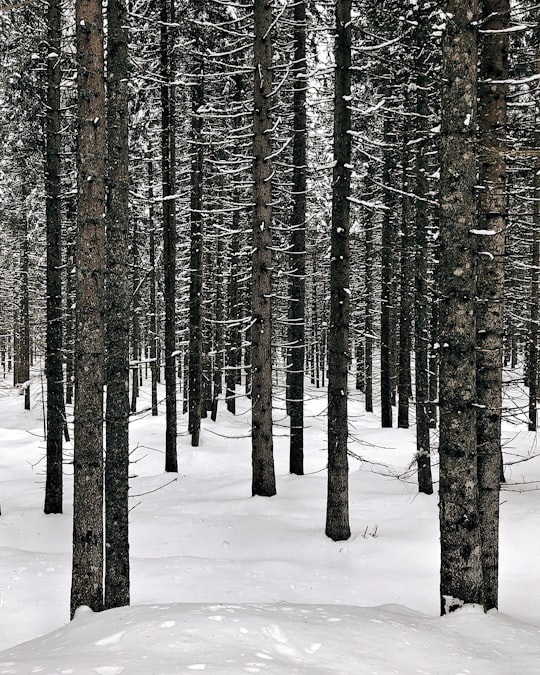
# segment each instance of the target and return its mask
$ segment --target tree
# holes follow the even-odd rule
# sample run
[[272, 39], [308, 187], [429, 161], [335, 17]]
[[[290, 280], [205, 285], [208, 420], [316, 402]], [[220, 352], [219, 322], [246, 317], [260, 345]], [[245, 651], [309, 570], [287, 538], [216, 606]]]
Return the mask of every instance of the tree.
[[60, 96], [61, 74], [61, 41], [62, 35], [60, 3], [56, 0], [49, 0], [47, 12], [47, 46], [48, 50], [46, 91], [45, 174], [45, 199], [47, 238], [47, 264], [46, 279], [47, 293], [46, 316], [46, 369], [47, 391], [47, 462], [44, 511], [46, 513], [62, 513], [63, 488], [62, 447], [64, 423], [63, 361], [62, 352], [63, 345], [62, 302], [62, 244], [61, 201], [61, 101]]
[[127, 7], [124, 0], [108, 0], [107, 100], [108, 192], [106, 229], [106, 256], [107, 260], [106, 279], [106, 372], [107, 378], [106, 421], [105, 506], [105, 608], [128, 605], [130, 596], [128, 518], [129, 416], [129, 353], [130, 297], [128, 265], [129, 209], [128, 140], [128, 64]]
[[106, 140], [106, 123], [102, 3], [98, 0], [76, 0], [77, 81], [78, 100], [77, 113], [77, 157], [78, 183], [76, 263], [77, 275], [76, 306], [74, 444], [73, 561], [71, 595], [71, 617], [80, 605], [86, 605], [97, 612], [103, 605], [103, 418], [104, 348], [104, 275]]
[[448, 0], [445, 7], [446, 23], [442, 49], [441, 169], [440, 190], [441, 198], [440, 229], [441, 247], [439, 276], [440, 290], [440, 335], [441, 349], [440, 372], [440, 489], [441, 570], [440, 579], [441, 614], [449, 613], [465, 603], [481, 603], [483, 594], [478, 494], [476, 431], [476, 336], [475, 305], [476, 249], [474, 232], [477, 228], [476, 207], [476, 193], [477, 55], [478, 3], [474, 0]]
[[306, 116], [306, 8], [304, 0], [297, 0], [294, 6], [294, 44], [293, 139], [293, 206], [291, 220], [291, 249], [292, 263], [290, 287], [289, 316], [289, 328], [290, 360], [288, 372], [288, 397], [290, 420], [290, 473], [303, 475], [304, 389], [305, 333], [305, 311], [306, 185], [307, 141]]
[[330, 275], [330, 311], [328, 359], [329, 363], [328, 392], [328, 480], [326, 526], [326, 535], [335, 541], [348, 539], [350, 535], [348, 506], [347, 411], [347, 381], [349, 354], [349, 316], [350, 312], [349, 253], [349, 228], [351, 165], [351, 111], [350, 107], [351, 83], [351, 0], [337, 0], [335, 10], [336, 31], [335, 52], [334, 128], [333, 133], [334, 154]]
[[162, 161], [163, 233], [164, 295], [165, 315], [164, 342], [166, 417], [165, 471], [178, 472], [177, 456], [177, 431], [176, 370], [175, 360], [176, 338], [175, 308], [176, 294], [176, 209], [175, 205], [176, 195], [176, 172], [175, 77], [175, 62], [173, 56], [173, 29], [175, 9], [174, 0], [161, 0], [160, 20], [161, 24], [160, 56], [161, 68], [161, 143]]
[[266, 0], [254, 0], [254, 103], [253, 126], [253, 198], [254, 203], [252, 227], [252, 282], [251, 297], [252, 319], [251, 331], [252, 415], [252, 495], [273, 496], [276, 492], [273, 456], [272, 420], [272, 376], [271, 353], [272, 327], [271, 318], [272, 228], [272, 181], [273, 169], [271, 139], [273, 121], [271, 117], [272, 105], [272, 13], [271, 4]]
[[498, 557], [499, 493], [502, 451], [501, 442], [502, 380], [504, 312], [504, 263], [507, 203], [506, 188], [506, 107], [509, 39], [507, 30], [510, 22], [510, 0], [482, 0], [482, 30], [479, 92], [479, 183], [482, 187], [479, 193], [479, 237], [477, 269], [476, 339], [477, 343], [476, 367], [477, 411], [477, 430], [479, 509], [482, 547], [483, 599], [485, 611], [498, 607]]

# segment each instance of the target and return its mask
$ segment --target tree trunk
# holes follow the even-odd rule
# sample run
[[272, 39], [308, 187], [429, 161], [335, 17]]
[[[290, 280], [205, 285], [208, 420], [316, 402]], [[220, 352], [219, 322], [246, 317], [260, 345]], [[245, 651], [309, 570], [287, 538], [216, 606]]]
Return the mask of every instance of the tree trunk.
[[365, 370], [365, 408], [366, 412], [373, 412], [373, 313], [374, 309], [373, 294], [374, 257], [373, 234], [373, 214], [366, 206], [364, 219], [365, 239], [365, 315], [364, 320], [365, 342], [365, 352], [364, 356]]
[[337, 0], [335, 11], [336, 28], [335, 53], [334, 129], [333, 134], [334, 155], [330, 276], [330, 294], [328, 408], [328, 480], [326, 526], [326, 535], [335, 541], [348, 539], [350, 535], [348, 498], [348, 468], [347, 445], [348, 435], [347, 394], [349, 323], [350, 313], [349, 204], [351, 173], [351, 113], [350, 106], [351, 82], [351, 0]]
[[171, 27], [175, 20], [174, 0], [161, 0], [161, 34], [160, 47], [161, 69], [161, 137], [162, 165], [163, 227], [164, 300], [165, 312], [164, 342], [166, 418], [165, 453], [165, 472], [178, 472], [177, 451], [177, 416], [175, 351], [176, 343], [175, 301], [176, 297], [176, 213], [175, 202], [176, 183], [175, 174], [176, 170], [175, 131], [175, 70], [172, 52], [174, 47]]
[[157, 381], [158, 383], [158, 343], [159, 337], [157, 323], [156, 277], [156, 256], [155, 245], [154, 212], [153, 202], [154, 198], [153, 183], [153, 163], [151, 159], [148, 162], [148, 187], [149, 217], [148, 228], [149, 226], [149, 264], [150, 268], [149, 275], [150, 296], [149, 309], [150, 355], [151, 373], [151, 404], [152, 416], [158, 416]]
[[[203, 119], [199, 111], [204, 102], [204, 78], [202, 56], [197, 61], [195, 74], [196, 80], [192, 88], [191, 113], [191, 167], [190, 178], [191, 182], [190, 205], [190, 268], [189, 313], [189, 415], [188, 428], [191, 435], [191, 445], [196, 448], [199, 444], [202, 409], [202, 385], [203, 317], [203, 226], [202, 215], [203, 193], [203, 142], [202, 135]], [[200, 51], [201, 47], [197, 39], [195, 51]]]
[[291, 221], [291, 244], [290, 253], [292, 261], [289, 308], [289, 325], [290, 367], [287, 371], [288, 379], [288, 396], [290, 420], [290, 446], [289, 469], [291, 474], [303, 475], [304, 435], [304, 372], [305, 350], [305, 271], [306, 225], [306, 172], [307, 150], [306, 109], [306, 9], [305, 0], [299, 0], [294, 6], [294, 61], [293, 124], [294, 128], [293, 143], [293, 207]]
[[441, 566], [440, 589], [441, 613], [448, 613], [467, 603], [482, 603], [483, 598], [480, 529], [479, 523], [476, 430], [475, 276], [476, 272], [475, 231], [477, 225], [476, 206], [477, 37], [478, 5], [476, 0], [448, 0], [445, 13], [453, 18], [447, 21], [443, 44], [441, 142], [441, 183], [440, 326], [441, 357], [440, 362], [440, 492]]
[[[415, 221], [416, 228], [415, 245], [415, 368], [416, 453], [418, 486], [419, 493], [432, 494], [433, 488], [430, 453], [429, 396], [429, 366], [428, 362], [429, 346], [428, 281], [428, 217], [427, 204], [423, 199], [419, 199], [416, 204]], [[418, 8], [416, 15], [417, 25], [415, 43], [419, 56], [416, 62], [416, 131], [418, 140], [415, 170], [416, 194], [421, 197], [429, 193], [427, 152], [431, 149], [428, 137], [429, 105], [428, 73], [430, 68], [430, 55], [425, 48], [429, 27], [430, 8], [422, 9]]]
[[[128, 104], [128, 66], [127, 9], [125, 0], [108, 0], [108, 49], [107, 53], [108, 89], [107, 130], [108, 152], [108, 199], [106, 243], [107, 259], [106, 284], [106, 336], [107, 358], [105, 503], [105, 609], [129, 605], [130, 597], [128, 519], [129, 415], [129, 352], [130, 296], [128, 256], [129, 244]], [[137, 261], [136, 223], [134, 224], [133, 249], [135, 281]], [[138, 320], [137, 309], [134, 305], [133, 312], [134, 322]], [[138, 335], [133, 332], [133, 342], [138, 345]]]
[[271, 306], [272, 232], [272, 180], [273, 168], [271, 143], [272, 73], [272, 41], [271, 37], [272, 19], [271, 5], [265, 0], [254, 0], [254, 73], [253, 162], [254, 202], [252, 237], [252, 323], [251, 327], [252, 419], [252, 495], [273, 496], [276, 492], [273, 453], [272, 424]]
[[95, 612], [103, 608], [103, 397], [104, 371], [104, 275], [106, 139], [106, 113], [105, 104], [102, 3], [98, 0], [77, 0], [76, 5], [78, 110], [77, 123], [77, 153], [78, 185], [76, 263], [77, 275], [75, 368], [74, 451], [73, 558], [71, 597], [71, 618], [80, 605], [87, 605]]
[[62, 242], [61, 205], [61, 119], [60, 115], [61, 57], [61, 39], [62, 35], [60, 3], [56, 0], [49, 0], [47, 14], [47, 47], [49, 55], [47, 62], [46, 160], [45, 169], [47, 248], [47, 264], [46, 281], [47, 293], [46, 316], [46, 362], [47, 398], [47, 460], [44, 513], [63, 513], [63, 481], [62, 452], [64, 419], [62, 307]]
[[508, 77], [508, 57], [510, 9], [509, 0], [482, 0], [483, 29], [489, 31], [482, 34], [479, 95], [480, 184], [482, 188], [479, 194], [479, 228], [487, 235], [479, 235], [477, 270], [477, 357], [477, 431], [479, 506], [482, 552], [484, 609], [488, 611], [498, 606], [498, 550], [499, 528], [499, 495], [502, 451], [501, 441], [502, 375], [504, 312], [504, 268], [506, 217], [506, 105], [507, 85], [488, 81], [505, 81]]

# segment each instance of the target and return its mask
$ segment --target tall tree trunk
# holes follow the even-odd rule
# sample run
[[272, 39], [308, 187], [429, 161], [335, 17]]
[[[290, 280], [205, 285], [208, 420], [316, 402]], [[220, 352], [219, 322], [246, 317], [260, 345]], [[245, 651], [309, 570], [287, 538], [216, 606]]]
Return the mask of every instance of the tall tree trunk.
[[66, 382], [65, 401], [67, 405], [72, 405], [73, 401], [74, 379], [74, 370], [75, 366], [74, 361], [75, 325], [76, 276], [74, 271], [76, 254], [74, 245], [71, 243], [67, 245], [66, 256], [67, 263], [66, 282], [66, 297], [67, 301], [65, 324], [66, 374], [65, 373]]
[[[430, 453], [429, 394], [429, 365], [428, 360], [429, 348], [428, 279], [428, 213], [426, 201], [422, 198], [417, 201], [415, 215], [416, 232], [415, 237], [415, 368], [416, 454], [419, 493], [432, 494], [433, 488]], [[430, 66], [430, 55], [425, 46], [430, 28], [429, 23], [430, 7], [417, 9], [416, 18], [417, 23], [415, 45], [418, 50], [418, 58], [416, 62], [416, 130], [418, 138], [415, 169], [416, 194], [422, 197], [429, 193], [427, 153], [430, 147], [428, 136], [429, 102], [428, 74]]]
[[140, 319], [141, 299], [139, 271], [140, 267], [139, 246], [138, 228], [137, 219], [135, 218], [133, 224], [131, 251], [131, 267], [132, 271], [131, 294], [132, 301], [131, 306], [131, 363], [130, 367], [131, 377], [131, 391], [130, 412], [135, 413], [137, 409], [137, 401], [139, 394], [139, 379], [141, 344], [141, 332]]
[[[393, 349], [394, 339], [393, 303], [394, 250], [395, 243], [393, 219], [394, 215], [394, 195], [388, 190], [384, 190], [386, 208], [383, 212], [381, 258], [381, 384], [381, 426], [385, 428], [392, 427], [393, 421], [393, 412], [392, 407], [393, 395], [394, 353]], [[384, 155], [383, 182], [385, 186], [390, 186], [394, 159], [390, 149], [390, 127], [391, 121], [387, 115], [384, 121], [384, 138], [387, 145]]]
[[[410, 152], [408, 142], [410, 135], [410, 129], [409, 122], [405, 122], [402, 157], [402, 183], [403, 184], [401, 230], [400, 277], [399, 335], [398, 363], [398, 428], [409, 428], [409, 400], [411, 393], [411, 366], [410, 362], [411, 342], [411, 322], [412, 310], [411, 281], [411, 238], [410, 229], [414, 216], [414, 209], [410, 195]], [[405, 107], [409, 110], [410, 102], [406, 98]]]
[[148, 194], [149, 210], [148, 214], [149, 242], [149, 281], [150, 291], [149, 314], [150, 350], [151, 376], [151, 402], [152, 416], [158, 416], [158, 411], [157, 382], [158, 382], [158, 343], [159, 337], [157, 323], [156, 275], [156, 258], [154, 214], [153, 199], [154, 201], [153, 180], [153, 163], [151, 159], [148, 162]]
[[441, 613], [449, 613], [465, 603], [482, 603], [483, 595], [480, 528], [479, 523], [476, 430], [476, 323], [475, 319], [476, 265], [475, 236], [472, 232], [476, 229], [476, 187], [477, 59], [478, 2], [474, 0], [448, 0], [446, 7], [447, 22], [443, 42], [441, 142], [441, 247], [439, 279], [441, 296], [440, 327], [441, 356], [440, 369], [440, 491], [441, 567], [440, 587]]
[[[106, 337], [107, 359], [105, 498], [105, 608], [128, 605], [130, 600], [128, 517], [129, 417], [129, 350], [130, 298], [128, 257], [129, 243], [128, 108], [128, 67], [127, 8], [125, 0], [108, 0], [108, 49], [107, 53], [108, 89], [107, 131], [108, 151], [108, 200], [106, 242], [107, 263], [106, 280]], [[135, 226], [133, 256], [137, 256]], [[135, 307], [132, 315], [138, 320]]]
[[175, 151], [175, 72], [173, 54], [172, 25], [175, 20], [174, 0], [161, 0], [161, 36], [160, 47], [161, 69], [161, 135], [162, 169], [163, 225], [164, 300], [165, 310], [164, 342], [166, 417], [165, 455], [165, 471], [170, 472], [178, 472], [177, 454], [177, 416], [175, 351], [176, 347], [175, 303], [176, 297], [176, 216], [175, 199], [176, 185], [175, 174], [176, 170]]
[[373, 214], [366, 206], [364, 219], [365, 239], [365, 315], [364, 320], [365, 342], [365, 353], [364, 357], [365, 371], [365, 408], [366, 412], [373, 412], [373, 313], [374, 309], [373, 292], [374, 255], [373, 234]]
[[[528, 427], [529, 431], [537, 431], [537, 425], [538, 373], [538, 323], [540, 315], [539, 309], [540, 259], [540, 162], [537, 157], [535, 162], [534, 185], [532, 247], [531, 272], [531, 305], [529, 325], [528, 348], [528, 378], [529, 394]], [[537, 101], [535, 113], [536, 129], [535, 137], [537, 149], [540, 145], [540, 133], [538, 129], [540, 122], [540, 106]], [[516, 365], [517, 360], [516, 335], [512, 333], [512, 368]], [[540, 47], [537, 47], [536, 56], [536, 72], [540, 76]]]
[[61, 55], [61, 38], [62, 34], [60, 1], [49, 0], [47, 14], [47, 47], [48, 51], [47, 70], [46, 147], [45, 178], [46, 198], [47, 262], [46, 284], [47, 288], [46, 320], [47, 440], [47, 460], [44, 513], [62, 513], [63, 501], [62, 439], [64, 424], [64, 408], [62, 340], [62, 263], [61, 184], [61, 119], [60, 115]]
[[[190, 203], [190, 271], [189, 304], [189, 415], [188, 428], [191, 435], [191, 444], [194, 448], [199, 445], [202, 408], [202, 376], [203, 364], [202, 360], [203, 344], [203, 223], [202, 216], [203, 194], [203, 141], [202, 137], [203, 119], [199, 111], [204, 103], [204, 79], [202, 56], [198, 56], [196, 62], [195, 82], [192, 86], [191, 101], [191, 165], [190, 178], [191, 182]], [[196, 40], [195, 51], [201, 51], [200, 40]]]
[[293, 143], [293, 206], [291, 228], [291, 245], [290, 252], [292, 259], [289, 310], [290, 367], [287, 372], [288, 376], [288, 391], [290, 422], [290, 448], [289, 469], [292, 474], [303, 475], [304, 435], [304, 372], [305, 350], [305, 281], [306, 215], [306, 172], [307, 150], [306, 107], [306, 8], [304, 0], [299, 0], [294, 6], [294, 61], [293, 124], [294, 128]]
[[348, 349], [350, 311], [349, 204], [351, 173], [351, 111], [350, 106], [351, 84], [351, 0], [337, 0], [335, 8], [336, 33], [335, 44], [335, 64], [334, 123], [333, 137], [334, 153], [330, 276], [330, 294], [328, 408], [328, 480], [326, 526], [326, 535], [335, 541], [348, 539], [350, 535], [348, 498], [348, 461], [347, 452], [348, 430], [347, 402], [348, 398]]
[[30, 332], [29, 267], [28, 216], [25, 209], [22, 220], [22, 229], [20, 247], [20, 310], [18, 356], [17, 379], [17, 384], [23, 385], [24, 401], [24, 409], [30, 410], [30, 367], [31, 357]]
[[252, 412], [252, 495], [273, 496], [276, 492], [273, 452], [272, 423], [271, 307], [272, 231], [272, 180], [273, 168], [271, 143], [272, 115], [272, 17], [271, 4], [265, 0], [254, 0], [254, 73], [253, 162], [254, 202], [252, 237], [252, 317], [251, 334]]
[[481, 47], [479, 97], [480, 184], [482, 188], [479, 194], [479, 226], [484, 235], [479, 235], [477, 271], [477, 352], [476, 359], [477, 373], [477, 432], [479, 503], [484, 591], [484, 609], [488, 611], [498, 606], [499, 495], [501, 468], [501, 426], [504, 305], [504, 268], [506, 217], [506, 106], [507, 84], [499, 84], [508, 79], [508, 57], [510, 9], [509, 0], [483, 0], [482, 6], [483, 30]]
[[106, 114], [105, 101], [102, 4], [100, 0], [76, 0], [76, 11], [78, 108], [77, 125], [77, 154], [78, 184], [76, 264], [77, 277], [75, 367], [74, 450], [73, 561], [71, 595], [71, 617], [80, 605], [87, 605], [95, 612], [103, 608], [103, 397], [104, 371], [104, 284], [105, 234]]

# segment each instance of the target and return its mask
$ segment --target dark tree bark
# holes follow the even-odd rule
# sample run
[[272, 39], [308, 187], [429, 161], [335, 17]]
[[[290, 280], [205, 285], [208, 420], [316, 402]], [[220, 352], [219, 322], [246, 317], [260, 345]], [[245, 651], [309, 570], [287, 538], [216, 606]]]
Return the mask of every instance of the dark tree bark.
[[446, 5], [447, 22], [443, 42], [441, 141], [441, 246], [439, 278], [441, 299], [440, 312], [441, 359], [440, 364], [440, 491], [441, 565], [440, 585], [441, 613], [449, 613], [465, 603], [483, 603], [480, 525], [479, 521], [476, 432], [476, 355], [475, 348], [476, 328], [475, 313], [476, 271], [475, 230], [477, 226], [476, 209], [476, 192], [477, 54], [478, 4], [476, 0], [449, 0]]
[[[385, 190], [385, 202], [386, 208], [383, 214], [382, 231], [381, 262], [381, 400], [381, 427], [386, 428], [392, 427], [393, 421], [393, 412], [392, 408], [393, 394], [394, 353], [393, 349], [395, 328], [393, 320], [394, 312], [393, 304], [394, 300], [393, 296], [394, 252], [395, 242], [393, 218], [394, 210], [393, 206], [394, 196], [389, 190]], [[394, 159], [390, 149], [390, 127], [391, 121], [387, 116], [384, 121], [384, 136], [385, 142], [388, 146], [384, 155], [383, 182], [385, 186], [390, 186]]]
[[29, 265], [28, 220], [28, 215], [25, 211], [21, 220], [22, 228], [20, 239], [20, 293], [18, 331], [18, 337], [16, 367], [13, 371], [16, 375], [14, 383], [23, 386], [24, 400], [24, 410], [30, 410], [30, 365], [31, 359], [30, 348], [30, 330]]
[[289, 310], [290, 367], [287, 371], [288, 377], [288, 402], [290, 418], [290, 473], [303, 475], [304, 437], [304, 372], [305, 350], [305, 289], [306, 209], [306, 167], [307, 157], [306, 101], [306, 8], [304, 0], [299, 0], [294, 6], [294, 61], [293, 124], [294, 128], [293, 143], [293, 208], [291, 220], [291, 243], [290, 254], [292, 258]]
[[131, 253], [131, 328], [130, 332], [131, 338], [131, 365], [128, 357], [128, 366], [131, 373], [131, 389], [130, 412], [135, 413], [137, 409], [137, 401], [139, 394], [139, 379], [141, 347], [141, 324], [140, 320], [141, 300], [141, 282], [139, 274], [140, 264], [138, 228], [137, 219], [135, 218], [132, 226]]
[[[411, 154], [407, 143], [410, 137], [410, 122], [405, 123], [402, 156], [402, 184], [403, 188], [402, 203], [401, 233], [400, 271], [399, 339], [398, 356], [398, 428], [409, 428], [409, 400], [411, 393], [411, 366], [410, 362], [411, 340], [412, 297], [411, 292], [411, 240], [410, 225], [414, 217], [414, 208], [410, 195], [411, 189], [410, 168]], [[408, 110], [410, 101], [406, 100], [405, 105]]]
[[[420, 199], [416, 203], [415, 220], [416, 229], [415, 238], [415, 270], [414, 274], [415, 300], [414, 304], [415, 326], [415, 368], [416, 454], [419, 493], [432, 494], [433, 488], [430, 453], [429, 388], [429, 368], [428, 357], [429, 353], [428, 238], [429, 215], [426, 200]], [[418, 138], [415, 167], [416, 194], [422, 197], [429, 193], [428, 174], [429, 165], [427, 157], [430, 147], [428, 136], [429, 110], [429, 97], [428, 74], [430, 67], [430, 53], [425, 47], [430, 29], [428, 22], [430, 12], [420, 6], [416, 14], [417, 28], [415, 34], [415, 45], [419, 51], [416, 63], [416, 132]]]
[[107, 124], [108, 159], [108, 191], [106, 245], [107, 262], [106, 281], [106, 337], [107, 361], [105, 499], [105, 608], [129, 605], [130, 597], [128, 519], [129, 415], [129, 351], [130, 297], [128, 256], [129, 242], [128, 110], [128, 67], [127, 8], [125, 0], [108, 0], [108, 12], [107, 91], [108, 95]]
[[272, 423], [271, 305], [272, 231], [272, 180], [273, 168], [271, 142], [273, 121], [271, 117], [272, 99], [272, 13], [271, 4], [266, 0], [254, 0], [254, 105], [253, 128], [253, 190], [254, 204], [252, 234], [252, 277], [251, 300], [252, 318], [251, 335], [252, 455], [252, 495], [273, 496], [276, 492], [273, 452]]
[[175, 176], [176, 168], [175, 135], [175, 71], [173, 55], [172, 25], [175, 20], [174, 0], [161, 0], [161, 9], [160, 13], [161, 25], [160, 55], [161, 63], [161, 135], [162, 169], [163, 225], [164, 302], [165, 308], [164, 342], [166, 417], [165, 457], [165, 471], [170, 472], [178, 472], [177, 451], [177, 411], [176, 388], [176, 362], [175, 358], [176, 340], [175, 306], [176, 292], [176, 212], [175, 203], [176, 181]]
[[65, 337], [66, 367], [65, 404], [72, 405], [73, 401], [74, 379], [74, 354], [75, 332], [75, 290], [76, 282], [74, 270], [75, 266], [75, 247], [73, 243], [69, 243], [66, 248], [67, 271], [66, 274], [66, 292], [67, 306], [65, 312]]
[[508, 78], [508, 28], [510, 20], [510, 0], [483, 0], [482, 6], [483, 30], [481, 46], [479, 96], [480, 189], [479, 196], [479, 226], [484, 235], [479, 235], [477, 270], [477, 356], [477, 437], [480, 527], [482, 544], [483, 592], [484, 609], [488, 611], [498, 606], [499, 495], [502, 451], [501, 439], [502, 377], [504, 314], [504, 264], [506, 221], [506, 106], [507, 84], [499, 84]]
[[75, 365], [74, 456], [73, 555], [71, 598], [71, 617], [80, 605], [87, 605], [95, 612], [103, 608], [103, 397], [104, 371], [104, 276], [106, 140], [106, 112], [105, 105], [102, 4], [99, 0], [76, 0], [77, 76], [78, 101], [77, 122], [77, 152], [78, 186], [76, 262], [77, 276]]
[[373, 284], [374, 260], [373, 229], [373, 213], [366, 207], [364, 220], [365, 238], [365, 318], [364, 316], [365, 346], [364, 362], [365, 370], [365, 408], [366, 412], [373, 412], [373, 317], [374, 307]]
[[47, 62], [46, 152], [45, 170], [47, 249], [47, 264], [46, 281], [47, 293], [46, 316], [46, 362], [47, 398], [47, 460], [44, 513], [63, 513], [63, 484], [62, 451], [64, 420], [62, 305], [62, 232], [61, 209], [61, 120], [60, 105], [61, 65], [61, 42], [62, 32], [60, 3], [56, 0], [49, 0], [47, 14], [47, 40], [48, 58]]
[[328, 481], [326, 527], [326, 535], [335, 541], [348, 539], [350, 535], [348, 497], [348, 471], [347, 442], [348, 438], [347, 393], [349, 322], [350, 315], [349, 204], [351, 173], [351, 112], [350, 108], [351, 80], [351, 0], [337, 0], [335, 10], [336, 31], [335, 46], [335, 63], [334, 124], [333, 137], [334, 153], [330, 277], [330, 299], [328, 393]]
[[[204, 77], [202, 56], [197, 56], [195, 63], [195, 78], [191, 92], [191, 162], [190, 179], [191, 183], [190, 198], [190, 276], [189, 299], [189, 415], [188, 428], [191, 435], [191, 445], [196, 448], [199, 444], [202, 409], [203, 331], [203, 223], [202, 216], [203, 194], [203, 174], [204, 148], [202, 136], [203, 119], [199, 111], [204, 102]], [[195, 52], [201, 52], [200, 39], [195, 40]]]
[[151, 402], [152, 416], [158, 416], [157, 381], [158, 383], [158, 343], [159, 337], [157, 323], [156, 275], [156, 265], [155, 224], [153, 202], [154, 198], [153, 183], [153, 163], [151, 159], [148, 162], [148, 191], [149, 213], [148, 223], [149, 233], [149, 284], [150, 288], [149, 317], [150, 347], [151, 379]]

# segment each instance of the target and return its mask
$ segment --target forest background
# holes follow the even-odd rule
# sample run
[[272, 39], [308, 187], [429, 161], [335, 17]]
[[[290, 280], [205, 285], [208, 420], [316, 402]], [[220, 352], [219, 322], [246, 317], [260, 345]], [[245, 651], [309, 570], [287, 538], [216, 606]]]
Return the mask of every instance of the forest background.
[[98, 609], [129, 603], [128, 507], [129, 423], [144, 377], [151, 378], [151, 412], [157, 415], [159, 382], [165, 381], [165, 471], [177, 473], [177, 390], [194, 447], [199, 445], [201, 416], [215, 417], [221, 400], [233, 415], [239, 395], [251, 399], [252, 494], [274, 496], [272, 389], [283, 385], [290, 424], [290, 472], [303, 474], [304, 394], [307, 376], [315, 387], [328, 387], [328, 484], [326, 534], [335, 541], [349, 538], [347, 457], [355, 454], [347, 424], [347, 380], [352, 372], [368, 413], [379, 402], [382, 427], [415, 425], [418, 490], [432, 494], [430, 430], [440, 426], [441, 612], [446, 613], [468, 603], [497, 607], [498, 517], [501, 464], [501, 415], [519, 417], [520, 405], [502, 404], [504, 364], [509, 385], [521, 380], [528, 393], [528, 428], [536, 431], [538, 312], [538, 22], [534, 4], [493, 2], [402, 3], [208, 2], [198, 3], [108, 3], [105, 24], [100, 3], [76, 3], [75, 12], [51, 1], [44, 9], [24, 4], [1, 9], [4, 42], [1, 96], [3, 155], [1, 160], [3, 260], [2, 364], [31, 405], [30, 367], [45, 354], [47, 463], [45, 513], [62, 511], [62, 437], [70, 434], [66, 406], [74, 402], [74, 528], [71, 612], [82, 604]]

